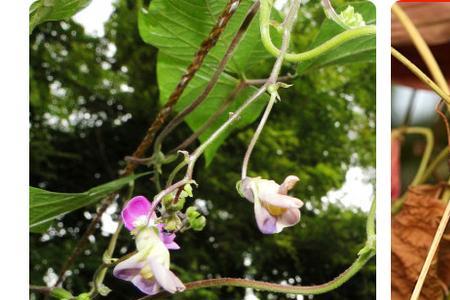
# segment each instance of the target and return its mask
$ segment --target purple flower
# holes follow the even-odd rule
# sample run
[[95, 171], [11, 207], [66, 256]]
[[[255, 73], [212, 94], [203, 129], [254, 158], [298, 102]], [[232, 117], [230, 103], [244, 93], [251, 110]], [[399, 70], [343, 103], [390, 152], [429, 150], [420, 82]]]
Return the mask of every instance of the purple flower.
[[160, 237], [160, 231], [155, 227], [144, 227], [136, 234], [136, 243], [137, 253], [116, 265], [113, 271], [113, 275], [120, 279], [132, 282], [139, 290], [146, 294], [151, 295], [159, 293], [161, 288], [171, 293], [185, 290], [185, 287], [175, 274], [170, 271], [170, 253]]
[[296, 198], [287, 195], [288, 191], [293, 188], [295, 184], [299, 181], [298, 177], [289, 175], [280, 186], [275, 181], [258, 178], [246, 178], [241, 181], [240, 191], [247, 200], [254, 203], [254, 208], [255, 216], [258, 227], [263, 234], [272, 234], [281, 232], [286, 227], [293, 226], [299, 222], [301, 216], [299, 208], [303, 207], [303, 202]]
[[[141, 230], [141, 228], [149, 226], [155, 226], [156, 214], [153, 212], [151, 216], [149, 216], [150, 210], [153, 210], [152, 204], [146, 197], [142, 196], [135, 196], [128, 202], [124, 208], [121, 213], [123, 222], [126, 228], [133, 233], [134, 232]], [[174, 240], [176, 236], [174, 233], [168, 233], [164, 231], [164, 224], [157, 224], [156, 226], [158, 229], [160, 238], [168, 249], [175, 250], [180, 249], [180, 247]]]

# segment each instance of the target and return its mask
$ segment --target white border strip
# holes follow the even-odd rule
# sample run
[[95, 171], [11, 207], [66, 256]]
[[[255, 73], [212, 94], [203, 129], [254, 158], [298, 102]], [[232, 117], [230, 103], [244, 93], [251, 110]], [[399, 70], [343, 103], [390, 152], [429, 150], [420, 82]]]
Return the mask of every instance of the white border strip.
[[1, 152], [0, 156], [1, 176], [1, 215], [0, 222], [2, 245], [0, 252], [3, 272], [0, 273], [0, 281], [3, 287], [2, 298], [7, 299], [29, 299], [28, 287], [29, 275], [28, 191], [28, 163], [29, 159], [28, 144], [28, 55], [28, 7], [25, 1], [4, 1], [0, 14], [1, 25], [0, 30], [0, 35], [2, 39], [0, 50], [0, 81], [1, 85], [0, 94], [1, 99], [0, 122]]

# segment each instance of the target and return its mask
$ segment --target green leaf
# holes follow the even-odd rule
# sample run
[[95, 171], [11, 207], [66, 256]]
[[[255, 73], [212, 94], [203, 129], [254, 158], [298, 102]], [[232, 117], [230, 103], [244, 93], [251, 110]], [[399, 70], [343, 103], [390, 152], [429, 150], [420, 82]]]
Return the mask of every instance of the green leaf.
[[52, 221], [57, 217], [85, 206], [93, 204], [99, 201], [111, 193], [118, 190], [133, 181], [142, 176], [149, 174], [148, 172], [121, 178], [93, 188], [83, 193], [61, 193], [48, 191], [30, 186], [29, 192], [30, 198], [30, 207], [29, 226], [31, 232], [40, 233], [45, 232], [51, 224]]
[[[313, 59], [299, 64], [298, 69], [298, 73], [301, 73], [322, 67], [336, 64], [340, 64], [362, 62], [375, 62], [376, 42], [375, 36], [365, 36], [347, 42], [334, 49], [334, 50], [317, 57]], [[345, 30], [340, 26], [330, 19], [326, 19], [322, 24], [319, 32], [316, 38], [309, 48], [313, 48], [319, 45]], [[376, 10], [375, 5], [368, 1], [362, 2], [352, 2], [351, 4], [354, 8], [356, 12], [360, 13], [363, 17], [367, 25], [375, 24], [376, 16]], [[336, 10], [339, 12], [345, 10], [348, 5], [343, 5]]]
[[38, 25], [44, 22], [49, 21], [54, 21], [61, 20], [69, 18], [75, 14], [79, 11], [88, 6], [92, 0], [37, 0], [31, 4], [29, 14], [30, 12], [30, 35], [34, 28]]
[[[208, 35], [228, 1], [224, 0], [153, 0], [150, 5], [148, 11], [141, 10], [139, 16], [139, 30], [143, 40], [159, 49], [157, 64], [157, 75], [160, 92], [160, 102], [164, 104], [191, 62], [201, 43]], [[187, 123], [194, 132], [216, 111], [238, 83], [252, 67], [271, 57], [264, 49], [260, 40], [258, 21], [256, 16], [220, 78], [218, 83], [203, 104], [186, 118]], [[220, 60], [223, 56], [234, 34], [239, 27], [248, 9], [252, 5], [252, 1], [243, 1], [235, 14], [231, 19], [216, 45], [207, 56], [201, 68], [187, 87], [175, 108], [176, 111], [180, 111], [195, 99], [202, 91], [209, 81]], [[232, 130], [246, 126], [256, 120], [268, 98], [265, 94], [243, 113], [241, 119], [210, 146], [205, 150], [205, 158], [208, 165], [211, 161], [216, 151]], [[228, 114], [241, 105], [249, 95], [256, 90], [252, 87], [248, 87], [241, 92], [233, 103], [211, 127], [199, 137], [203, 142], [228, 118]]]

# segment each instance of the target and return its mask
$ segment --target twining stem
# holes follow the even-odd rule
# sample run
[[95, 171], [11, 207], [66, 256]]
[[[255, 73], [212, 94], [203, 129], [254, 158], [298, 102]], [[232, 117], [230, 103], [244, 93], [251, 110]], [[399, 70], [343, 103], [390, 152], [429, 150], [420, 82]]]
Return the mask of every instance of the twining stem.
[[269, 116], [273, 106], [276, 100], [277, 95], [276, 93], [272, 93], [263, 115], [257, 128], [254, 134], [246, 151], [243, 161], [242, 169], [241, 174], [241, 179], [245, 179], [247, 177], [247, 173], [248, 165], [250, 158], [251, 154], [262, 131]]
[[259, 1], [256, 1], [249, 9], [246, 16], [240, 26], [229, 45], [218, 66], [209, 80], [208, 83], [199, 96], [171, 120], [158, 136], [155, 141], [154, 152], [156, 153], [161, 150], [161, 144], [164, 138], [170, 134], [181, 122], [205, 100], [217, 83], [228, 62], [231, 58], [237, 46], [244, 36], [247, 30], [258, 10], [260, 5]]
[[450, 104], [450, 95], [445, 93], [438, 85], [434, 82], [414, 64], [408, 59], [395, 49], [396, 48], [391, 47], [391, 54], [396, 58], [404, 65], [413, 73], [424, 83], [434, 91], [448, 104]]
[[[360, 27], [349, 29], [337, 35], [318, 46], [310, 50], [300, 53], [286, 53], [285, 57], [286, 61], [295, 62], [300, 62], [313, 59], [343, 44], [344, 43], [357, 38], [365, 36], [374, 36], [376, 33], [376, 28], [374, 24]], [[273, 43], [270, 34], [270, 17], [273, 1], [271, 0], [261, 0], [260, 23], [260, 29], [262, 41], [264, 46], [268, 52], [275, 56], [280, 55], [280, 50]]]

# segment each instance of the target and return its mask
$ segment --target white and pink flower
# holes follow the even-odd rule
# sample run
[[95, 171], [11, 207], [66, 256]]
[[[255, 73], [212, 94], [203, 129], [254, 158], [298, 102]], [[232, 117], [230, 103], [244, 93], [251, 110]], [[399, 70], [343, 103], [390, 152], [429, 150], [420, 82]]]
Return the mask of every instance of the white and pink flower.
[[281, 185], [272, 180], [258, 178], [246, 178], [241, 181], [239, 190], [245, 198], [254, 204], [254, 208], [255, 216], [258, 227], [263, 234], [272, 234], [281, 232], [286, 227], [295, 226], [300, 220], [301, 214], [299, 209], [303, 206], [303, 202], [297, 198], [287, 195], [288, 191], [293, 188], [295, 184], [300, 180], [297, 176], [289, 175]]
[[170, 271], [170, 256], [169, 249], [180, 249], [179, 245], [174, 242], [175, 234], [170, 234], [163, 231], [163, 224], [155, 224], [156, 218], [152, 205], [144, 196], [137, 196], [130, 200], [122, 212], [122, 218], [125, 226], [132, 234], [136, 235], [136, 243], [137, 253], [116, 265], [113, 271], [113, 275], [120, 279], [130, 281], [140, 290], [144, 293], [149, 295], [153, 295], [160, 292], [161, 288], [173, 294], [186, 288], [174, 273]]

